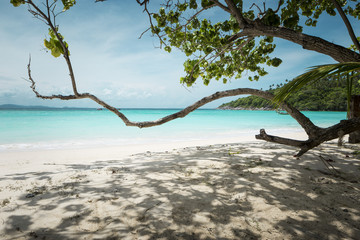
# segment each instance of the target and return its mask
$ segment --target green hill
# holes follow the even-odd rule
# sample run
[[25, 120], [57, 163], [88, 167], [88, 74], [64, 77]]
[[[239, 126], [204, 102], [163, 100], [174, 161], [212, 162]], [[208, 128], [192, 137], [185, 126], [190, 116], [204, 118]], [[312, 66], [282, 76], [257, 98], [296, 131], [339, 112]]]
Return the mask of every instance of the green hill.
[[[291, 104], [299, 110], [318, 111], [346, 111], [347, 107], [346, 102], [346, 80], [344, 79], [339, 80], [331, 79], [322, 79], [313, 84], [306, 86], [295, 93], [286, 101]], [[275, 108], [273, 104], [269, 101], [255, 96], [250, 96], [237, 99], [237, 100], [222, 104], [219, 108], [222, 109], [258, 109], [271, 110]], [[356, 79], [353, 86], [353, 94], [360, 94], [360, 85]], [[273, 93], [284, 84], [280, 84], [274, 89], [270, 86], [269, 92]]]

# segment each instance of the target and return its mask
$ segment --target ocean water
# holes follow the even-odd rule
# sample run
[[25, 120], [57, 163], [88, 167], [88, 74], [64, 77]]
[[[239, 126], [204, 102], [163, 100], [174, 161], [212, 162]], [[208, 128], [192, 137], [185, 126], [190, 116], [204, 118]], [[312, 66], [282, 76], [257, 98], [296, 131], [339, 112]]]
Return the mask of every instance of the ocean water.
[[[219, 110], [212, 109], [208, 110], [202, 109], [194, 111], [184, 118], [174, 120], [163, 125], [150, 128], [141, 129], [134, 127], [128, 127], [114, 114], [106, 110], [99, 111], [94, 109], [81, 110], [77, 109], [27, 109], [25, 110], [0, 110], [0, 151], [23, 149], [47, 149], [68, 147], [72, 148], [99, 145], [116, 145], [139, 144], [162, 142], [219, 139], [233, 138], [237, 136], [253, 136], [258, 133], [260, 128], [264, 128], [271, 133], [277, 133], [302, 130], [295, 120], [287, 115], [280, 115], [273, 111]], [[136, 121], [155, 120], [177, 111], [173, 109], [127, 109], [121, 111], [131, 120]], [[304, 112], [315, 124], [324, 127], [337, 123], [346, 117], [346, 112]]]

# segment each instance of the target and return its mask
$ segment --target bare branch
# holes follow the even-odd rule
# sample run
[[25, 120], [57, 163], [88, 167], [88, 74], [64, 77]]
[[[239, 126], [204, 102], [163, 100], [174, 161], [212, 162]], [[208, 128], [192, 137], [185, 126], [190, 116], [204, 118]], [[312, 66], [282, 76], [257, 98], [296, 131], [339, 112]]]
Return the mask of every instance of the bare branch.
[[327, 128], [318, 128], [319, 130], [311, 135], [308, 134], [309, 138], [308, 140], [302, 141], [290, 139], [283, 138], [269, 135], [266, 134], [265, 130], [261, 130], [259, 135], [256, 135], [256, 138], [261, 140], [293, 146], [300, 148], [300, 151], [294, 157], [299, 157], [311, 149], [317, 146], [326, 141], [329, 141], [338, 138], [340, 132], [345, 135], [353, 132], [360, 129], [360, 118], [351, 118], [353, 119], [343, 120], [339, 123]]
[[273, 12], [277, 13], [280, 9], [281, 5], [281, 1], [279, 1], [277, 9]]
[[255, 3], [253, 3], [250, 8], [251, 10], [253, 7], [253, 6], [257, 7], [257, 8], [259, 12], [257, 16], [258, 16], [259, 19], [263, 14], [264, 16], [265, 12], [262, 11], [259, 6]]
[[[145, 4], [143, 5], [146, 5], [144, 7], [144, 11], [148, 14], [150, 25], [151, 26], [150, 29], [154, 28], [154, 26], [152, 22], [152, 16], [151, 16], [152, 14], [148, 11], [147, 6], [147, 0], [144, 0], [144, 1], [140, 3], [139, 0], [136, 1], [141, 5]], [[158, 37], [160, 41], [160, 48], [163, 43], [166, 47], [167, 45], [160, 35], [158, 34], [160, 33], [155, 33]]]
[[143, 35], [151, 29], [150, 27], [148, 28], [144, 31], [142, 32], [138, 39], [141, 39]]
[[351, 25], [351, 24], [345, 14], [342, 8], [338, 2], [337, 0], [331, 0], [335, 7], [339, 13], [342, 19], [345, 24], [352, 41], [356, 47], [356, 48], [360, 53], [360, 46], [359, 42], [356, 37], [354, 33], [354, 31]]
[[60, 43], [62, 47], [64, 52], [63, 57], [65, 58], [68, 68], [71, 81], [72, 85], [73, 91], [76, 96], [79, 95], [76, 84], [75, 77], [72, 66], [69, 56], [69, 51], [66, 45], [63, 40], [60, 36], [57, 30], [57, 28], [53, 23], [50, 17], [50, 7], [52, 7], [47, 4], [47, 6], [46, 7], [49, 15], [48, 16], [35, 4], [34, 4], [32, 0], [29, 0], [28, 3], [35, 9], [37, 14], [46, 21], [46, 23], [52, 30], [56, 36]]
[[326, 159], [320, 155], [319, 156], [320, 160], [322, 161], [325, 166], [329, 171], [331, 173], [335, 175], [341, 174], [340, 173], [337, 169], [336, 171], [336, 168], [329, 162], [334, 160], [329, 159]]
[[[144, 5], [144, 4], [147, 4], [147, 2], [149, 2], [149, 0], [143, 0], [144, 1], [136, 0], [138, 4], [140, 4], [140, 6]], [[98, 2], [99, 0], [97, 0]], [[101, 1], [101, 0], [100, 1]]]
[[34, 93], [35, 93], [36, 97], [43, 99], [55, 99], [68, 100], [79, 99], [79, 97], [74, 95], [65, 95], [67, 96], [61, 95], [56, 95], [46, 96], [41, 94], [36, 90], [36, 86], [35, 82], [32, 77], [31, 72], [31, 57], [29, 57], [29, 62], [27, 66], [28, 70], [28, 75], [29, 79], [28, 80], [31, 84], [30, 88], [31, 88]]
[[253, 3], [250, 7], [251, 10], [254, 6], [258, 9], [259, 13], [263, 13], [259, 6], [255, 3]]
[[263, 140], [270, 142], [278, 143], [281, 144], [285, 144], [291, 146], [299, 147], [299, 149], [303, 145], [305, 141], [296, 140], [285, 138], [280, 137], [276, 136], [268, 135], [265, 131], [265, 129], [260, 129], [260, 134], [255, 136], [257, 140], [258, 139]]

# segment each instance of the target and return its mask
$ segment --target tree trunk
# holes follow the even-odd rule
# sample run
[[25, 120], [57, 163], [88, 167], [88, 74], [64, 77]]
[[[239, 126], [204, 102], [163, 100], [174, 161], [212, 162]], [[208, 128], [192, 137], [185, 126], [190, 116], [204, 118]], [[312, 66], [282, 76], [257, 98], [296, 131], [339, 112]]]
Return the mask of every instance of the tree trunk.
[[[360, 117], [360, 95], [352, 95], [351, 98], [350, 111], [349, 115], [349, 119]], [[349, 134], [349, 143], [359, 143], [360, 141], [360, 130], [359, 130]]]

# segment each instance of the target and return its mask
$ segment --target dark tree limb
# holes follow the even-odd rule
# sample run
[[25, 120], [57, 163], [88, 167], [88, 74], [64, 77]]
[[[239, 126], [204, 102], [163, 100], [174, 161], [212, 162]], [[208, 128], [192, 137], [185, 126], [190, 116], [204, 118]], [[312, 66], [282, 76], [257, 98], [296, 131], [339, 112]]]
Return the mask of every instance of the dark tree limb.
[[246, 28], [242, 31], [231, 37], [232, 40], [235, 40], [241, 37], [249, 37], [268, 36], [277, 37], [299, 45], [303, 47], [304, 49], [314, 51], [331, 57], [338, 62], [360, 62], [360, 54], [357, 53], [349, 49], [344, 47], [328, 41], [321, 38], [295, 31], [287, 28], [270, 26], [264, 24], [259, 20], [255, 20], [248, 24]]
[[326, 141], [332, 140], [360, 129], [360, 118], [351, 118], [353, 119], [339, 121], [341, 122], [327, 128], [320, 128], [322, 130], [312, 136], [309, 136], [308, 140], [304, 140], [304, 141], [285, 138], [269, 135], [266, 133], [264, 129], [260, 129], [260, 134], [255, 136], [257, 140], [258, 139], [267, 141], [296, 147], [300, 148], [300, 151], [294, 157], [299, 157], [311, 149], [317, 146]]
[[233, 0], [225, 0], [226, 3], [231, 12], [232, 15], [234, 16], [238, 23], [240, 28], [244, 28], [246, 26], [247, 22], [245, 18], [243, 16], [241, 12], [236, 6], [236, 5]]

